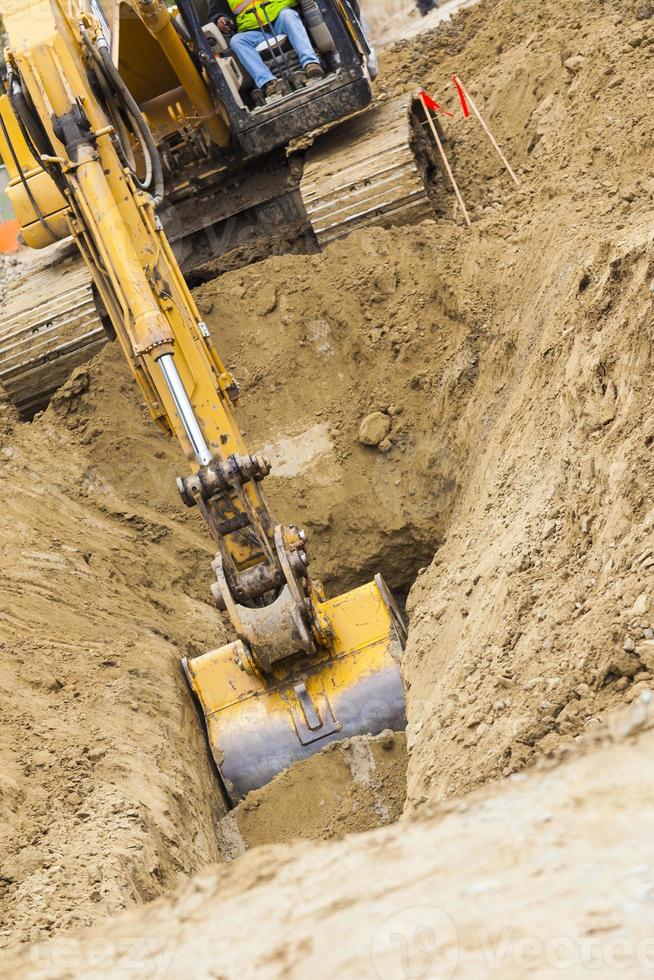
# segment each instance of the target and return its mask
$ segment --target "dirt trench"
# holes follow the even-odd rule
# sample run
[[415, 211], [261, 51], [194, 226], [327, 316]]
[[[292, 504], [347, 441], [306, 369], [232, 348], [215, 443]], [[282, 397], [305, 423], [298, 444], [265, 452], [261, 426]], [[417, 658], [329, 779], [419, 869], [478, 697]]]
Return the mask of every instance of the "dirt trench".
[[[234, 858], [252, 846], [296, 838], [326, 839], [387, 824], [399, 818], [405, 801], [405, 737], [388, 735], [342, 744], [285, 774], [226, 818], [201, 731], [181, 675], [178, 660], [221, 644], [230, 634], [209, 598], [211, 547], [197, 514], [182, 507], [174, 485], [180, 466], [176, 446], [150, 425], [117, 347], [109, 346], [91, 364], [77, 370], [44, 413], [31, 424], [20, 424], [7, 412], [1, 450], [5, 481], [3, 642], [8, 653], [4, 689], [9, 705], [3, 737], [7, 786], [2, 798], [5, 828], [1, 857], [3, 945], [37, 940], [69, 927], [89, 925], [130, 905], [151, 900], [209, 862]], [[304, 308], [318, 313], [308, 334], [299, 307], [306, 281], [305, 265], [280, 258], [286, 292], [256, 287], [260, 266], [253, 267], [245, 290], [238, 272], [196, 292], [228, 363], [237, 365], [243, 393], [238, 413], [251, 447], [270, 453], [276, 468], [267, 491], [278, 517], [297, 520], [307, 528], [313, 565], [332, 592], [358, 585], [381, 570], [402, 598], [437, 546], [455, 486], [450, 451], [431, 461], [419, 452], [414, 456], [423, 475], [438, 464], [437, 488], [416, 478], [412, 447], [427, 439], [435, 414], [415, 424], [425, 382], [416, 385], [420, 339], [438, 332], [443, 361], [458, 378], [464, 368], [456, 344], [471, 333], [457, 304], [435, 297], [422, 231], [408, 232], [405, 248], [379, 290], [378, 256], [389, 252], [389, 235], [373, 233], [353, 242], [350, 263], [356, 268], [325, 322], [327, 299], [342, 279], [342, 249], [322, 255], [313, 295], [304, 295]], [[373, 412], [381, 415], [388, 430], [385, 449], [360, 443], [360, 423]], [[390, 381], [398, 339], [416, 333]], [[358, 381], [366, 370], [371, 376], [365, 388]]]
[[223, 644], [232, 634], [209, 599], [210, 563], [213, 556], [202, 523], [182, 506], [174, 484], [179, 462], [175, 445], [152, 428], [116, 348], [108, 348], [91, 364], [77, 370], [43, 415], [31, 424], [19, 423], [4, 402], [0, 454], [2, 473], [2, 687], [0, 887], [1, 945], [32, 941], [70, 927], [89, 925], [132, 904], [147, 902], [170, 889], [182, 878], [216, 860], [228, 860], [258, 844], [303, 837], [323, 839], [392, 822], [401, 814], [405, 796], [405, 736], [393, 733], [341, 743], [284, 775], [270, 787], [254, 794], [228, 818], [198, 718], [182, 676], [179, 659]]
[[[7, 416], [1, 450], [7, 511], [4, 526], [4, 642], [8, 663], [4, 689], [16, 713], [9, 712], [2, 742], [6, 747], [5, 837], [1, 851], [3, 945], [37, 940], [63, 929], [92, 924], [130, 904], [149, 901], [211, 861], [232, 859], [253, 846], [296, 838], [326, 839], [387, 824], [399, 818], [405, 801], [405, 737], [389, 735], [342, 744], [285, 774], [226, 817], [201, 730], [179, 668], [179, 659], [222, 644], [230, 633], [209, 599], [211, 546], [196, 513], [182, 508], [174, 484], [180, 466], [176, 446], [150, 425], [117, 347], [107, 347], [92, 364], [77, 370], [43, 415], [28, 425]], [[228, 362], [237, 366], [243, 394], [238, 414], [251, 447], [269, 453], [276, 468], [267, 491], [279, 519], [297, 520], [307, 529], [313, 566], [332, 592], [358, 585], [381, 570], [403, 598], [418, 571], [432, 556], [455, 489], [450, 452], [440, 454], [437, 487], [416, 478], [413, 448], [427, 438], [434, 415], [414, 424], [424, 388], [415, 383], [421, 339], [437, 331], [443, 359], [459, 377], [457, 342], [471, 333], [456, 305], [435, 296], [425, 249], [419, 290], [409, 268], [423, 249], [421, 232], [414, 231], [379, 289], [378, 261], [390, 245], [383, 232], [352, 241], [352, 275], [342, 292], [343, 304], [326, 312], [329, 294], [342, 279], [342, 249], [320, 257], [320, 274], [310, 279], [316, 292], [305, 295], [306, 266], [279, 259], [286, 291], [268, 291], [254, 266], [244, 290], [240, 272], [197, 290], [197, 298]], [[374, 412], [388, 431], [384, 449], [360, 443], [360, 423]], [[390, 380], [397, 339], [417, 333]], [[304, 292], [304, 309], [318, 312], [307, 331], [299, 307]], [[423, 475], [437, 462], [414, 455]], [[371, 375], [366, 388], [358, 382], [364, 371]], [[375, 308], [375, 323], [364, 311]]]

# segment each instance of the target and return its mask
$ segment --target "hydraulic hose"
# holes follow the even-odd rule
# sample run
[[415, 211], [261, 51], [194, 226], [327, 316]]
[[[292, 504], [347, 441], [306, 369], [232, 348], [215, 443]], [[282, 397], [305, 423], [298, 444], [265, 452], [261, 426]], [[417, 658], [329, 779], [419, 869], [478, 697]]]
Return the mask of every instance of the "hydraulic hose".
[[117, 92], [122, 99], [130, 115], [134, 120], [142, 137], [149, 156], [152, 170], [152, 186], [155, 208], [162, 202], [164, 194], [164, 182], [163, 171], [159, 153], [149, 128], [137, 104], [113, 63], [106, 41], [98, 46], [99, 53], [105, 68]]
[[51, 178], [61, 193], [65, 195], [66, 183], [59, 169], [51, 163], [47, 163], [42, 160], [43, 156], [54, 156], [54, 150], [47, 134], [32, 108], [24, 91], [21, 78], [14, 71], [10, 69], [7, 80], [7, 94], [12, 111], [17, 121], [23, 137], [33, 157]]
[[85, 27], [81, 26], [80, 31], [83, 39], [94, 59], [108, 79], [116, 94], [121, 100], [128, 115], [135, 125], [135, 134], [141, 144], [146, 165], [146, 179], [141, 181], [134, 175], [140, 185], [145, 189], [149, 189], [153, 195], [155, 208], [162, 202], [164, 194], [164, 176], [159, 153], [148, 125], [131, 93], [113, 63], [107, 42], [102, 37], [97, 45], [93, 44]]
[[[92, 56], [91, 70], [94, 76], [90, 80], [91, 84], [96, 83], [102, 100], [109, 112], [116, 132], [112, 141], [116, 149], [122, 164], [131, 171], [137, 183], [142, 186], [136, 173], [136, 162], [131, 143], [129, 130], [127, 124], [123, 118], [121, 112], [126, 111], [122, 107], [116, 104], [116, 99], [104, 71], [100, 57]], [[146, 155], [140, 139], [139, 144]], [[135, 124], [132, 122], [133, 129]]]

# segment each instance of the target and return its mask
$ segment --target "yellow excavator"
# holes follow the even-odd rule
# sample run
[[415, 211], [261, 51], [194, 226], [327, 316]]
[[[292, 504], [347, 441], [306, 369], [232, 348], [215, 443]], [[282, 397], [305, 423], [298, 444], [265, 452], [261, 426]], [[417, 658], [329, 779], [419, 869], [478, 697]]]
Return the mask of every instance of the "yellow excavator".
[[[355, 116], [371, 104], [370, 49], [355, 7], [347, 0], [300, 0], [300, 8], [326, 72], [323, 80], [294, 86], [292, 55], [278, 36], [269, 52], [271, 69], [288, 87], [270, 102], [245, 85], [244, 73], [213, 25], [205, 25], [191, 0], [170, 9], [160, 0], [5, 0], [4, 20], [9, 40], [0, 106], [0, 153], [10, 172], [9, 192], [26, 244], [38, 249], [54, 245], [54, 257], [3, 298], [0, 356], [17, 401], [34, 408], [53, 385], [50, 368], [61, 360], [69, 371], [75, 357], [92, 349], [79, 338], [98, 329], [118, 341], [155, 421], [179, 440], [190, 470], [177, 483], [184, 505], [199, 508], [216, 548], [211, 589], [217, 607], [228, 614], [237, 639], [182, 664], [202, 714], [224, 794], [231, 804], [334, 739], [404, 727], [404, 700], [398, 660], [406, 637], [402, 618], [381, 577], [332, 600], [309, 574], [306, 535], [299, 526], [276, 524], [261, 487], [271, 463], [246, 447], [233, 415], [239, 388], [216, 351], [163, 227], [162, 213], [187, 228], [183, 251], [194, 233], [193, 211], [211, 210], [224, 218], [235, 195], [234, 216], [261, 200], [278, 200], [280, 173], [288, 141]], [[394, 130], [376, 109], [336, 138], [330, 132], [313, 168], [305, 162], [314, 194], [314, 226], [335, 238], [347, 228], [408, 211], [424, 217], [426, 164], [419, 166], [420, 146], [400, 175], [380, 166], [383, 148], [421, 140], [412, 125], [409, 99]], [[379, 182], [364, 174], [372, 156]], [[349, 176], [341, 173], [348, 148]]]

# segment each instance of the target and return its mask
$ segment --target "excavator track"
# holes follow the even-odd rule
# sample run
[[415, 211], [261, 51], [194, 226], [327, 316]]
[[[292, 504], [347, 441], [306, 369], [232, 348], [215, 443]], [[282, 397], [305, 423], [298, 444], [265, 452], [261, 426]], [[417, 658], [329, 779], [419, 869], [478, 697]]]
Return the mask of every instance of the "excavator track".
[[[287, 180], [280, 192], [298, 197], [291, 215], [296, 222], [303, 205], [320, 246], [364, 227], [414, 224], [434, 215], [429, 183], [437, 167], [431, 141], [425, 138], [414, 97], [407, 95], [375, 106], [318, 137], [305, 155], [303, 172], [294, 192]], [[22, 416], [28, 418], [47, 405], [49, 399], [74, 368], [94, 355], [107, 340], [93, 290], [91, 278], [73, 242], [68, 239], [35, 255], [26, 276], [11, 284], [0, 308], [0, 381]]]
[[23, 417], [31, 417], [46, 404], [50, 397], [64, 382], [74, 367], [90, 359], [103, 345], [107, 339], [96, 303], [91, 278], [73, 241], [63, 241], [35, 255], [26, 274], [9, 286], [0, 309], [0, 383], [16, 406]]
[[428, 190], [430, 163], [424, 157], [424, 153], [416, 153], [416, 141], [421, 139], [415, 112], [415, 97], [406, 95], [377, 106], [329, 132], [307, 153], [300, 189], [308, 216], [319, 244], [323, 245], [363, 227], [412, 224], [433, 216], [433, 209]]

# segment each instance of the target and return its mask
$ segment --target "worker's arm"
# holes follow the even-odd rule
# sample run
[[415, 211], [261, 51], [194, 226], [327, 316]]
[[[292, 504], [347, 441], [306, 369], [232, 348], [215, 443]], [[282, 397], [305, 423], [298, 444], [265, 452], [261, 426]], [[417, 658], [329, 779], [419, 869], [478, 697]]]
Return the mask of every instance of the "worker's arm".
[[[227, 0], [211, 0], [208, 11], [208, 22], [217, 23], [220, 21], [227, 21], [231, 27], [231, 32], [235, 32], [235, 22]], [[223, 30], [222, 29], [222, 24], [217, 25]]]

